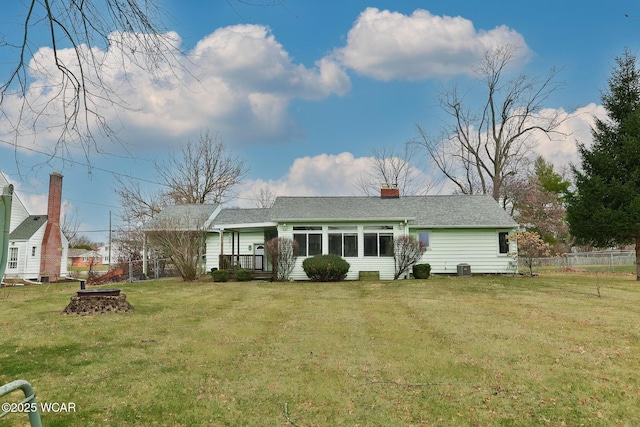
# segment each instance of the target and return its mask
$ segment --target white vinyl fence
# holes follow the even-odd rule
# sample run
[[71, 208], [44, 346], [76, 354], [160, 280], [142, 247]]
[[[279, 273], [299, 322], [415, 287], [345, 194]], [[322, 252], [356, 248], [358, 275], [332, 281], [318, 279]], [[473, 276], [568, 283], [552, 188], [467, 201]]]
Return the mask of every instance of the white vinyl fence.
[[[576, 253], [570, 253], [562, 256], [543, 258], [537, 258], [533, 260], [533, 268], [534, 272], [542, 270], [586, 270], [609, 271], [613, 272], [620, 271], [628, 271], [630, 266], [634, 266], [636, 262], [635, 257], [635, 251], [599, 251]], [[527, 259], [519, 257], [519, 267], [520, 271], [528, 270]]]

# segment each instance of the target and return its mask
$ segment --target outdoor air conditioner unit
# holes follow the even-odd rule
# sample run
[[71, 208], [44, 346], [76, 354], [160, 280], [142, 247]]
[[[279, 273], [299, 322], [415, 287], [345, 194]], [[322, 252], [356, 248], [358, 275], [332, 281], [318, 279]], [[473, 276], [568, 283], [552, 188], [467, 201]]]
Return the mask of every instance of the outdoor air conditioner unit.
[[462, 263], [457, 265], [457, 276], [471, 276], [471, 272], [470, 265], [465, 263]]

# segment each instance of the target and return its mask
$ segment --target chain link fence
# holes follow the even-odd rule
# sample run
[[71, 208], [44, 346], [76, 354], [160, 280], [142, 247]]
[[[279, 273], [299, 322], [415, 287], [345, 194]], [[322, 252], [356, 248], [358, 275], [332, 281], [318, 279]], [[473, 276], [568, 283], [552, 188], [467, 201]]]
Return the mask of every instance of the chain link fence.
[[[634, 272], [636, 262], [635, 255], [635, 251], [618, 250], [620, 251], [599, 251], [576, 253], [570, 253], [562, 256], [545, 258], [534, 258], [532, 264], [534, 273], [548, 271], [589, 271], [612, 272]], [[529, 269], [528, 264], [528, 259], [519, 256], [519, 267], [520, 271], [526, 271]]]

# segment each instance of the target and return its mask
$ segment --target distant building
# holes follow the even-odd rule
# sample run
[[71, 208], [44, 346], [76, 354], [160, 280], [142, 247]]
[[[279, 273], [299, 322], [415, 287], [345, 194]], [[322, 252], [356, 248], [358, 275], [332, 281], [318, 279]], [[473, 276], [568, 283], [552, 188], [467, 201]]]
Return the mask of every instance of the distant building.
[[[47, 282], [54, 282], [68, 276], [67, 260], [68, 250], [68, 241], [62, 232], [60, 226], [63, 175], [54, 172], [50, 176], [47, 215], [30, 215], [16, 192], [13, 194], [7, 266], [5, 273], [5, 279], [22, 279]], [[0, 172], [0, 187], [10, 185], [4, 174]]]
[[71, 267], [85, 267], [103, 265], [103, 259], [100, 253], [96, 252], [98, 251], [83, 249], [72, 249], [74, 248], [68, 250], [68, 265]]
[[111, 251], [109, 244], [99, 246], [96, 251], [102, 258], [102, 265], [111, 265], [112, 263], [117, 264], [119, 259], [119, 253], [115, 245], [111, 244]]

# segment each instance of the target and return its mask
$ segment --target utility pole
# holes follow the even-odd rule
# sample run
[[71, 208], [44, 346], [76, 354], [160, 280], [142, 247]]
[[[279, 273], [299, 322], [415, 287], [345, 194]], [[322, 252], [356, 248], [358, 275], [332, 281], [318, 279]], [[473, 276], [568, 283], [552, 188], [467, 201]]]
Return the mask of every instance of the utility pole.
[[112, 213], [113, 212], [109, 211], [109, 222], [108, 249], [109, 269], [110, 270], [111, 270], [112, 264], [112, 248], [111, 250], [112, 244]]

